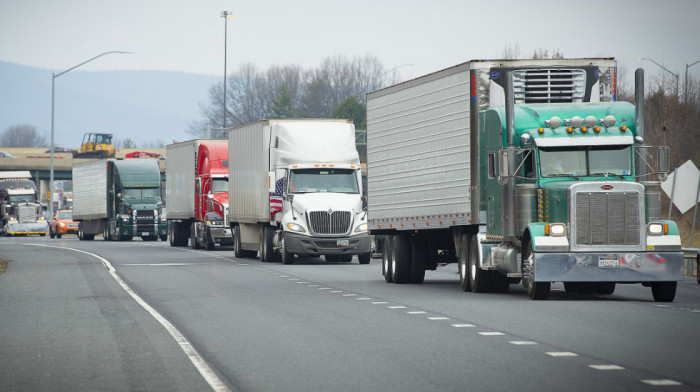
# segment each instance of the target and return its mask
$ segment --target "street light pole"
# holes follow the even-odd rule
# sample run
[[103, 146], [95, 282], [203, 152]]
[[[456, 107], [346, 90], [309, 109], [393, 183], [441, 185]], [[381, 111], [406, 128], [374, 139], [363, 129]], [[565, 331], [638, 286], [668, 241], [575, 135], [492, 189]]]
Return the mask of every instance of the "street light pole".
[[695, 64], [700, 63], [700, 60], [690, 64], [686, 64], [685, 74], [684, 85], [684, 103], [688, 102], [687, 101], [688, 80], [688, 69], [694, 65], [697, 65]]
[[52, 73], [52, 86], [51, 109], [51, 128], [50, 173], [49, 192], [50, 196], [48, 202], [49, 219], [53, 216], [53, 201], [52, 201], [54, 189], [54, 124], [55, 92], [55, 79], [60, 76], [68, 72], [94, 60], [108, 54], [130, 54], [133, 52], [119, 51], [109, 51], [98, 55], [59, 73]]
[[224, 54], [224, 73], [223, 96], [224, 94], [223, 103], [223, 129], [226, 130], [226, 117], [227, 113], [226, 106], [226, 90], [227, 68], [227, 21], [229, 17], [232, 17], [232, 12], [228, 11], [222, 11], [221, 15], [225, 20], [225, 32], [224, 37], [225, 35]]
[[677, 82], [676, 95], [677, 97], [679, 94], [679, 74], [671, 71], [651, 58], [640, 57], [639, 60], [647, 60], [652, 62], [675, 77]]

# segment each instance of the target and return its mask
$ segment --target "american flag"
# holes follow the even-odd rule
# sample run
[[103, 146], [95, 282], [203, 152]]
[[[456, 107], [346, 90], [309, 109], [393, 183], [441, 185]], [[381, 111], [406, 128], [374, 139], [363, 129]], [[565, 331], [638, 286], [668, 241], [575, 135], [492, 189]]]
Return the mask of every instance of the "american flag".
[[275, 192], [270, 194], [270, 220], [272, 221], [276, 213], [283, 210], [283, 198], [282, 198], [284, 186], [284, 178], [280, 178], [282, 179], [277, 180], [275, 186]]

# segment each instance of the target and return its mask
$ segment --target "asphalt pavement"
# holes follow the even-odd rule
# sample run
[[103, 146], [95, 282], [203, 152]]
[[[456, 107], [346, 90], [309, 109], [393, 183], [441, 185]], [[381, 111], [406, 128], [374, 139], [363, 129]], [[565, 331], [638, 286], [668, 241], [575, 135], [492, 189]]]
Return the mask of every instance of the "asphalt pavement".
[[[0, 366], [9, 376], [0, 378], [0, 390], [154, 390], [327, 391], [511, 391], [692, 390], [700, 389], [698, 326], [700, 322], [700, 286], [692, 277], [680, 282], [675, 302], [666, 305], [653, 302], [650, 289], [637, 285], [619, 285], [613, 296], [567, 294], [557, 283], [548, 301], [531, 301], [519, 285], [512, 285], [509, 293], [477, 294], [461, 292], [454, 264], [427, 272], [424, 285], [397, 285], [384, 283], [378, 258], [366, 266], [353, 263], [327, 263], [322, 259], [302, 259], [293, 264], [263, 263], [256, 259], [235, 259], [230, 248], [209, 251], [174, 248], [163, 242], [130, 242], [78, 241], [69, 236], [60, 240], [34, 237], [0, 239], [0, 259], [9, 260], [7, 271], [0, 278]], [[79, 249], [105, 258], [107, 264]], [[35, 245], [59, 246], [76, 250], [48, 248]]]

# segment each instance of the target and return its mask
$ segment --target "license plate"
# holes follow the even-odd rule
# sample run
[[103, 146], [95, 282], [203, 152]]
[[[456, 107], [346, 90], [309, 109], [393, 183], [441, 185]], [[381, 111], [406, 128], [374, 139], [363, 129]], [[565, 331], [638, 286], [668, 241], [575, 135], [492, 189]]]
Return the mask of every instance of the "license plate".
[[601, 268], [619, 268], [620, 266], [620, 258], [618, 257], [599, 257], [598, 267]]
[[337, 245], [340, 246], [345, 246], [349, 245], [349, 240], [347, 239], [341, 239], [337, 240]]
[[144, 232], [143, 231], [142, 236], [147, 236], [150, 234], [148, 232]]

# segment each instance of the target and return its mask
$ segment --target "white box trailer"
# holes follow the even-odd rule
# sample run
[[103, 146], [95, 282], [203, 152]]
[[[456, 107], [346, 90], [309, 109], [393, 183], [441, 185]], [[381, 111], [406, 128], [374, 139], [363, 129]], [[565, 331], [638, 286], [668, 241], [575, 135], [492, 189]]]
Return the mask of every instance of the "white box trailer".
[[192, 140], [166, 146], [166, 193], [167, 219], [188, 219], [195, 217], [195, 188], [194, 188], [196, 173], [195, 155], [201, 141], [199, 140]]
[[229, 133], [229, 179], [230, 223], [233, 231], [235, 255], [255, 257], [259, 250], [262, 261], [274, 261], [278, 252], [283, 263], [292, 263], [294, 255], [324, 255], [328, 261], [350, 261], [353, 255], [358, 255], [361, 263], [369, 263], [370, 240], [367, 234], [366, 217], [362, 200], [362, 186], [359, 156], [355, 147], [354, 124], [348, 120], [314, 119], [286, 119], [282, 120], [265, 120], [231, 129]]
[[73, 218], [77, 220], [104, 219], [109, 217], [108, 204], [108, 160], [100, 160], [76, 164], [73, 167], [73, 197], [74, 201]]

